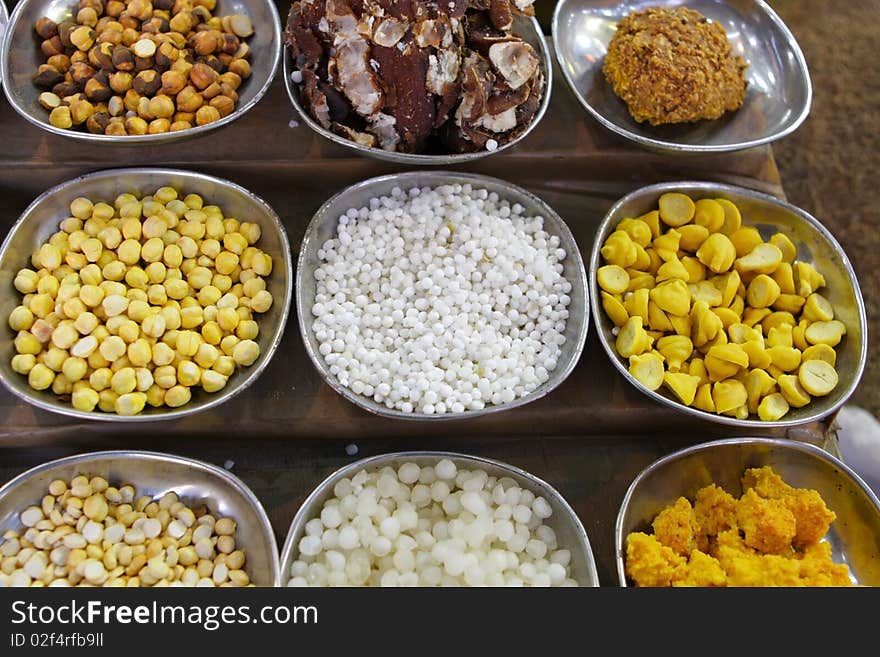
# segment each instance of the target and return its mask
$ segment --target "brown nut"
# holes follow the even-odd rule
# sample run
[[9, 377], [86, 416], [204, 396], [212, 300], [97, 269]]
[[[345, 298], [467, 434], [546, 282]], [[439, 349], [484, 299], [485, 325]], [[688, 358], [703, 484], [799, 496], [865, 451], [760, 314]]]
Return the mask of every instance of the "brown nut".
[[238, 51], [241, 45], [241, 41], [235, 34], [223, 33], [222, 38], [221, 51], [230, 55], [235, 55]]
[[191, 13], [198, 25], [207, 24], [212, 18], [211, 12], [214, 8], [205, 6], [206, 2], [199, 2], [192, 8]]
[[124, 45], [118, 45], [114, 47], [112, 54], [112, 64], [117, 71], [133, 71], [135, 66], [134, 56], [130, 49]]
[[70, 111], [71, 119], [74, 125], [80, 125], [86, 121], [94, 112], [94, 106], [87, 100], [77, 100], [70, 104]]
[[48, 58], [46, 63], [62, 73], [66, 73], [69, 69], [71, 65], [70, 58], [64, 54], [58, 54]]
[[118, 94], [123, 94], [127, 91], [132, 88], [133, 81], [133, 77], [131, 73], [126, 71], [118, 71], [109, 75], [109, 85], [114, 92]]
[[152, 58], [156, 51], [156, 43], [152, 40], [146, 37], [143, 37], [134, 43], [131, 47], [131, 49], [135, 56], [139, 58]]
[[114, 96], [108, 101], [107, 108], [108, 113], [112, 116], [120, 116], [124, 114], [126, 110], [122, 96]]
[[189, 129], [193, 127], [191, 123], [187, 121], [175, 121], [170, 124], [169, 131], [173, 132], [185, 130]]
[[166, 118], [160, 118], [154, 120], [150, 122], [148, 129], [149, 134], [156, 134], [165, 133], [170, 131], [170, 121]]
[[155, 9], [163, 11], [171, 11], [175, 4], [175, 0], [153, 0], [153, 5]]
[[243, 59], [249, 59], [251, 56], [251, 50], [250, 46], [246, 43], [242, 42], [238, 50], [233, 54], [234, 58]]
[[171, 67], [172, 64], [178, 60], [180, 50], [172, 43], [168, 42], [164, 42], [158, 47], [155, 55], [155, 59], [157, 66], [166, 67]]
[[196, 124], [199, 126], [207, 124], [218, 120], [221, 118], [220, 113], [216, 108], [209, 105], [202, 105], [196, 113]]
[[222, 95], [218, 95], [210, 100], [209, 106], [217, 109], [221, 117], [227, 116], [233, 112], [235, 108], [235, 102], [229, 97]]
[[109, 0], [106, 5], [105, 10], [106, 15], [116, 18], [118, 18], [126, 8], [125, 3], [118, 0]]
[[87, 8], [91, 8], [95, 10], [100, 15], [103, 11], [103, 0], [79, 0], [78, 7], [80, 9]]
[[190, 32], [195, 25], [195, 21], [190, 11], [181, 11], [172, 17], [169, 23], [170, 28], [173, 32], [177, 32], [185, 35]]
[[214, 82], [202, 91], [202, 95], [207, 101], [221, 94], [221, 88], [219, 82]]
[[241, 77], [237, 74], [233, 72], [228, 71], [220, 75], [218, 79], [221, 85], [226, 85], [230, 88], [234, 90], [238, 89], [242, 81]]
[[125, 126], [127, 134], [132, 135], [143, 135], [148, 133], [149, 125], [145, 120], [138, 116], [134, 116], [126, 119], [125, 122]]
[[67, 19], [60, 22], [57, 27], [57, 33], [63, 46], [68, 47], [73, 47], [70, 37], [72, 31], [78, 27], [76, 23], [73, 20]]
[[168, 18], [157, 15], [155, 13], [149, 20], [142, 23], [141, 26], [141, 31], [148, 34], [162, 34], [169, 31], [170, 27], [170, 23]]
[[88, 53], [83, 51], [78, 50], [74, 50], [69, 56], [70, 61], [71, 65], [81, 62], [88, 63]]
[[111, 117], [105, 112], [96, 112], [86, 120], [86, 127], [89, 132], [95, 134], [104, 134], [107, 125]]
[[77, 23], [93, 28], [95, 28], [98, 22], [99, 12], [94, 8], [90, 6], [84, 6], [77, 12], [76, 19]]
[[235, 59], [228, 65], [228, 71], [237, 74], [242, 79], [246, 79], [250, 77], [251, 73], [251, 68], [249, 62], [243, 59]]
[[130, 0], [127, 6], [126, 13], [136, 19], [142, 21], [147, 20], [152, 16], [153, 8], [152, 3], [148, 0]]
[[123, 101], [126, 111], [137, 111], [138, 109], [141, 97], [134, 89], [129, 89], [123, 97]]
[[192, 124], [195, 119], [195, 112], [184, 112], [178, 111], [172, 118], [172, 123], [181, 122], [186, 122]]
[[135, 56], [135, 72], [138, 72], [151, 69], [155, 69], [155, 61], [154, 57], [143, 58]]
[[113, 44], [105, 42], [96, 45], [91, 48], [88, 53], [88, 62], [96, 69], [113, 69], [112, 58]]
[[49, 57], [64, 53], [65, 48], [61, 40], [60, 36], [57, 34], [45, 40], [41, 44], [41, 50], [44, 56]]
[[133, 89], [142, 96], [153, 96], [161, 88], [162, 84], [161, 78], [157, 72], [152, 69], [147, 69], [139, 72], [134, 78], [132, 84]]
[[98, 34], [96, 41], [98, 44], [107, 43], [114, 45], [119, 45], [122, 41], [122, 29], [114, 29], [108, 28]]
[[51, 91], [63, 99], [66, 97], [70, 96], [82, 91], [82, 86], [70, 81], [63, 81], [53, 86]]
[[127, 133], [123, 119], [117, 117], [110, 120], [105, 128], [105, 134], [113, 136], [125, 136]]
[[151, 120], [155, 118], [150, 109], [150, 99], [142, 96], [139, 100], [137, 109], [136, 114], [142, 118], [147, 120]]
[[189, 39], [189, 43], [197, 55], [203, 56], [211, 54], [219, 49], [221, 34], [213, 30], [195, 32]]
[[187, 84], [187, 76], [179, 71], [169, 70], [161, 74], [161, 93], [170, 96], [176, 96]]
[[72, 127], [72, 121], [70, 113], [70, 108], [64, 105], [60, 105], [52, 110], [49, 117], [49, 121], [51, 125], [58, 128], [67, 129]]
[[220, 83], [220, 94], [228, 97], [234, 101], [232, 102], [238, 102], [239, 96], [236, 90], [232, 88], [226, 83]]
[[241, 38], [245, 38], [251, 36], [254, 32], [250, 18], [244, 14], [236, 14], [229, 17], [228, 25], [232, 33]]
[[[120, 24], [123, 28], [121, 37], [122, 39], [122, 44], [128, 47], [132, 46], [140, 37], [140, 32], [136, 29], [137, 25], [136, 20], [134, 26], [124, 24], [124, 22], [120, 22]], [[126, 17], [121, 17], [122, 21]]]
[[43, 39], [50, 39], [58, 34], [58, 25], [50, 18], [43, 16], [36, 21], [35, 26], [35, 30], [38, 36]]
[[109, 86], [109, 76], [104, 72], [100, 72], [85, 83], [84, 90], [87, 99], [93, 102], [107, 102], [113, 96], [113, 91]]
[[88, 51], [94, 43], [95, 34], [94, 30], [90, 27], [82, 25], [76, 28], [70, 34], [70, 40], [73, 46], [82, 51]]
[[195, 112], [204, 104], [204, 98], [193, 86], [187, 86], [180, 91], [176, 98], [178, 110], [185, 112]]
[[149, 104], [150, 113], [156, 118], [160, 118], [169, 119], [175, 114], [175, 107], [173, 99], [169, 96], [160, 94], [150, 99]]
[[213, 68], [202, 62], [197, 62], [192, 68], [189, 73], [190, 80], [195, 87], [201, 90], [206, 88], [216, 81], [219, 75]]
[[213, 55], [206, 55], [198, 58], [197, 61], [206, 64], [214, 70], [218, 75], [226, 70], [226, 66], [217, 56]]
[[59, 71], [53, 67], [47, 64], [43, 64], [38, 67], [38, 69], [33, 79], [35, 85], [42, 88], [53, 88], [64, 80], [64, 75]]
[[90, 79], [96, 75], [96, 70], [86, 62], [78, 62], [72, 64], [69, 70], [70, 77], [72, 81], [83, 85]]
[[53, 109], [61, 104], [61, 98], [51, 92], [43, 92], [38, 97], [38, 102], [43, 108], [51, 111]]

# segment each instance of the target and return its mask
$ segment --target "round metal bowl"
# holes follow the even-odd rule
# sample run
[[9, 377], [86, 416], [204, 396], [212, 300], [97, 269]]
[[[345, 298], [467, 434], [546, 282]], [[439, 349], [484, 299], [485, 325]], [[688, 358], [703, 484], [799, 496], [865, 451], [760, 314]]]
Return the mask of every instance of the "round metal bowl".
[[83, 129], [60, 129], [48, 123], [49, 113], [39, 105], [38, 98], [41, 91], [31, 80], [39, 65], [45, 62], [34, 29], [35, 22], [42, 16], [47, 16], [57, 22], [72, 16], [76, 0], [20, 0], [12, 13], [6, 34], [0, 48], [0, 76], [4, 90], [11, 106], [29, 122], [56, 135], [89, 142], [137, 145], [163, 143], [196, 136], [229, 124], [248, 112], [267, 92], [279, 66], [282, 39], [279, 15], [275, 3], [270, 0], [247, 1], [243, 0], [219, 0], [214, 14], [222, 15], [242, 13], [250, 16], [255, 33], [246, 41], [251, 49], [252, 75], [238, 88], [239, 98], [233, 112], [215, 122], [181, 131], [156, 134], [116, 136], [91, 133]]
[[880, 585], [880, 500], [854, 471], [838, 459], [818, 447], [793, 440], [744, 437], [720, 440], [692, 446], [663, 457], [642, 471], [633, 481], [624, 498], [616, 521], [615, 534], [616, 561], [620, 586], [631, 585], [625, 573], [626, 537], [631, 532], [651, 532], [651, 524], [656, 514], [682, 496], [693, 501], [698, 488], [714, 483], [736, 498], [742, 494], [741, 477], [746, 468], [770, 466], [792, 487], [816, 489], [829, 508], [837, 515], [826, 538], [832, 549], [834, 562], [847, 564], [856, 583], [871, 586]]
[[[564, 381], [576, 365], [585, 343], [589, 322], [587, 299], [586, 270], [574, 237], [562, 219], [543, 201], [529, 192], [504, 181], [482, 175], [441, 171], [416, 171], [378, 177], [353, 185], [329, 199], [315, 214], [305, 232], [298, 259], [296, 277], [296, 302], [300, 331], [308, 355], [326, 383], [345, 398], [371, 413], [391, 418], [421, 420], [449, 420], [469, 418], [517, 407], [543, 397]], [[407, 190], [416, 187], [436, 187], [442, 185], [467, 183], [497, 193], [500, 197], [523, 205], [525, 214], [544, 216], [546, 232], [560, 237], [560, 247], [566, 251], [563, 274], [571, 284], [569, 313], [564, 334], [566, 339], [556, 368], [546, 382], [532, 392], [511, 402], [497, 405], [487, 405], [483, 410], [469, 410], [459, 413], [427, 414], [419, 412], [408, 413], [387, 407], [340, 384], [319, 352], [319, 345], [312, 329], [312, 309], [316, 292], [314, 273], [320, 263], [318, 252], [326, 241], [336, 235], [339, 217], [349, 209], [368, 205], [369, 199], [390, 194], [395, 187]]]
[[[866, 310], [855, 273], [843, 249], [833, 236], [819, 221], [803, 210], [777, 198], [744, 188], [705, 182], [671, 182], [652, 185], [634, 191], [617, 202], [608, 212], [597, 232], [590, 260], [590, 292], [592, 313], [601, 344], [615, 367], [634, 386], [655, 400], [682, 412], [710, 421], [732, 426], [764, 429], [793, 426], [811, 422], [830, 415], [842, 405], [856, 389], [865, 367], [867, 355], [867, 323]], [[762, 421], [753, 416], [745, 420], [707, 412], [684, 405], [662, 387], [656, 391], [649, 390], [628, 371], [628, 363], [616, 353], [612, 322], [602, 307], [596, 272], [603, 262], [600, 250], [605, 240], [623, 218], [638, 216], [657, 207], [659, 197], [664, 193], [673, 191], [687, 194], [693, 198], [725, 198], [736, 204], [741, 211], [742, 226], [755, 226], [766, 240], [776, 232], [784, 232], [797, 247], [797, 259], [812, 263], [825, 278], [828, 285], [820, 291], [834, 306], [836, 316], [847, 325], [847, 334], [835, 349], [837, 353], [836, 369], [839, 375], [839, 385], [826, 397], [815, 397], [803, 408], [793, 408], [779, 421]]]
[[233, 518], [237, 524], [235, 536], [236, 546], [247, 554], [245, 568], [254, 586], [273, 587], [279, 584], [279, 563], [276, 539], [265, 510], [253, 492], [237, 477], [223, 469], [203, 461], [157, 452], [119, 450], [76, 455], [41, 464], [19, 475], [0, 488], [0, 535], [7, 530], [21, 530], [20, 513], [29, 506], [39, 505], [51, 482], [56, 479], [68, 481], [79, 475], [102, 477], [117, 487], [126, 484], [134, 486], [137, 494], [158, 498], [168, 492], [173, 492], [190, 507], [205, 505], [213, 515]]
[[[4, 2], [0, 0], [0, 44], [2, 44], [3, 39], [7, 26], [9, 20], [9, 16], [8, 11]], [[2, 81], [2, 70], [0, 70], [0, 81]]]
[[283, 335], [292, 295], [292, 261], [288, 241], [281, 221], [269, 205], [247, 190], [229, 181], [198, 173], [168, 169], [132, 168], [100, 171], [67, 181], [45, 192], [27, 208], [5, 238], [0, 252], [0, 315], [5, 319], [22, 298], [12, 284], [17, 270], [30, 266], [29, 256], [57, 230], [60, 222], [69, 215], [69, 204], [75, 197], [84, 196], [96, 201], [101, 198], [111, 203], [120, 193], [150, 194], [162, 186], [172, 186], [187, 193], [199, 194], [221, 208], [225, 215], [258, 223], [263, 232], [258, 246], [273, 258], [273, 271], [266, 283], [274, 299], [272, 307], [258, 319], [260, 334], [257, 339], [262, 353], [251, 366], [236, 369], [221, 392], [207, 393], [200, 388], [193, 389], [191, 402], [177, 408], [147, 406], [140, 415], [124, 416], [99, 411], [85, 412], [74, 409], [70, 403], [60, 399], [49, 390], [35, 391], [28, 385], [27, 378], [12, 370], [10, 361], [15, 354], [12, 331], [4, 319], [3, 328], [6, 337], [0, 350], [0, 380], [13, 394], [42, 409], [82, 419], [130, 422], [174, 419], [218, 406], [250, 386], [268, 364]]
[[333, 497], [336, 483], [345, 478], [350, 478], [362, 470], [377, 470], [387, 466], [397, 468], [407, 462], [415, 463], [421, 467], [436, 465], [441, 459], [450, 459], [459, 468], [484, 470], [490, 476], [511, 478], [521, 487], [543, 497], [549, 502], [553, 512], [548, 523], [556, 532], [559, 548], [571, 550], [570, 576], [584, 587], [599, 587], [599, 581], [594, 558], [587, 534], [579, 518], [561, 494], [546, 482], [530, 473], [505, 463], [481, 457], [441, 451], [411, 451], [379, 455], [358, 460], [339, 469], [323, 480], [305, 500], [292, 521], [282, 550], [280, 574], [280, 586], [286, 586], [290, 578], [291, 565], [298, 559], [298, 543], [305, 533], [305, 526], [308, 521], [319, 516], [325, 501]]
[[[810, 78], [805, 59], [793, 35], [774, 11], [762, 0], [734, 0], [727, 2], [712, 0], [639, 0], [632, 2], [613, 0], [559, 0], [551, 22], [555, 54], [566, 82], [585, 109], [604, 127], [621, 136], [650, 149], [671, 152], [719, 152], [740, 150], [771, 142], [785, 136], [799, 127], [810, 111], [812, 92]], [[635, 121], [622, 100], [618, 98], [602, 72], [607, 47], [614, 34], [618, 22], [631, 12], [654, 6], [680, 6], [695, 10], [724, 27], [735, 54], [743, 57], [749, 65], [744, 74], [748, 84], [746, 98], [742, 107], [715, 120], [676, 125], [656, 126]]]
[[542, 119], [549, 105], [553, 83], [553, 68], [549, 48], [539, 23], [536, 18], [514, 14], [512, 33], [517, 35], [534, 48], [539, 57], [541, 66], [545, 77], [545, 88], [539, 109], [526, 129], [512, 141], [499, 146], [493, 151], [483, 149], [475, 152], [455, 154], [419, 154], [388, 151], [381, 148], [364, 146], [326, 129], [313, 119], [301, 100], [299, 86], [293, 79], [296, 68], [288, 46], [284, 46], [283, 69], [284, 81], [290, 101], [304, 122], [315, 132], [330, 141], [362, 155], [386, 161], [414, 165], [432, 165], [445, 166], [474, 161], [511, 148], [524, 140]]

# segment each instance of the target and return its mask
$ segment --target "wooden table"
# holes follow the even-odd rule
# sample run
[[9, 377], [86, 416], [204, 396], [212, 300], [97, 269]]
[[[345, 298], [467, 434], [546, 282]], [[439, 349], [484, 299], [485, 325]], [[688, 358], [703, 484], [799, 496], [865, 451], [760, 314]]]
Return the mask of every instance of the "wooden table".
[[[254, 385], [219, 408], [176, 421], [126, 424], [78, 421], [39, 410], [0, 389], [0, 483], [30, 467], [65, 455], [102, 449], [148, 449], [177, 453], [228, 466], [250, 486], [266, 507], [281, 547], [291, 519], [307, 494], [324, 476], [353, 459], [390, 451], [436, 449], [458, 451], [506, 461], [544, 478], [567, 498], [584, 523], [592, 545], [602, 585], [617, 585], [613, 533], [618, 507], [632, 479], [649, 463], [677, 448], [737, 433], [728, 427], [699, 421], [657, 404], [630, 386], [610, 364], [594, 333], [590, 331], [581, 361], [569, 378], [549, 396], [523, 407], [466, 421], [416, 424], [374, 417], [342, 399], [320, 379], [304, 351], [292, 309], [282, 343], [272, 362]], [[374, 176], [404, 170], [399, 166], [352, 155], [300, 125], [285, 92], [280, 70], [269, 93], [244, 118], [202, 137], [154, 147], [88, 145], [46, 133], [21, 119], [3, 99], [0, 103], [0, 220], [4, 234], [33, 199], [50, 187], [81, 174], [112, 167], [151, 165], [195, 170], [231, 179], [267, 200], [283, 220], [295, 255], [308, 220], [323, 201], [348, 185]], [[691, 156], [658, 154], [637, 148], [604, 131], [582, 109], [557, 73], [550, 109], [539, 126], [519, 147], [459, 169], [495, 176], [527, 188], [547, 201], [569, 224], [587, 261], [597, 226], [614, 200], [637, 187], [660, 181], [702, 179], [736, 184], [779, 196], [784, 194], [770, 147], [761, 147], [733, 154]], [[834, 449], [833, 423], [821, 422], [767, 435], [784, 435]]]

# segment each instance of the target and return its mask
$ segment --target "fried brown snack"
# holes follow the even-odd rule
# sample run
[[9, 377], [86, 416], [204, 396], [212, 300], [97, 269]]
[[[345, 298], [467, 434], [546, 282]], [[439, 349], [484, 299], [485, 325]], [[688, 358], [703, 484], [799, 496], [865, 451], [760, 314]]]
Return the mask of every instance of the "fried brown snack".
[[747, 84], [743, 74], [747, 66], [742, 58], [733, 54], [724, 28], [696, 11], [684, 7], [664, 8], [655, 7], [632, 13], [618, 23], [616, 32], [609, 45], [603, 68], [604, 75], [616, 93], [626, 104], [634, 120], [655, 125], [680, 123], [717, 119], [726, 112], [738, 110], [744, 102]]

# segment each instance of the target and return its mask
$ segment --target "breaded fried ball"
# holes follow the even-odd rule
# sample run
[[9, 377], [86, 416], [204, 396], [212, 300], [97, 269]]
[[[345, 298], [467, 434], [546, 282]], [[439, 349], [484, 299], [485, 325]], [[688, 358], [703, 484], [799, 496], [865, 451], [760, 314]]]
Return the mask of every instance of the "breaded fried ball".
[[632, 13], [618, 23], [616, 32], [609, 44], [603, 67], [604, 74], [614, 91], [627, 105], [630, 113], [636, 121], [654, 125], [684, 123], [721, 117], [725, 112], [739, 109], [744, 102], [747, 84], [743, 73], [747, 65], [741, 57], [734, 55], [725, 31], [719, 23], [710, 21], [697, 11], [683, 7], [663, 8], [655, 7]]

